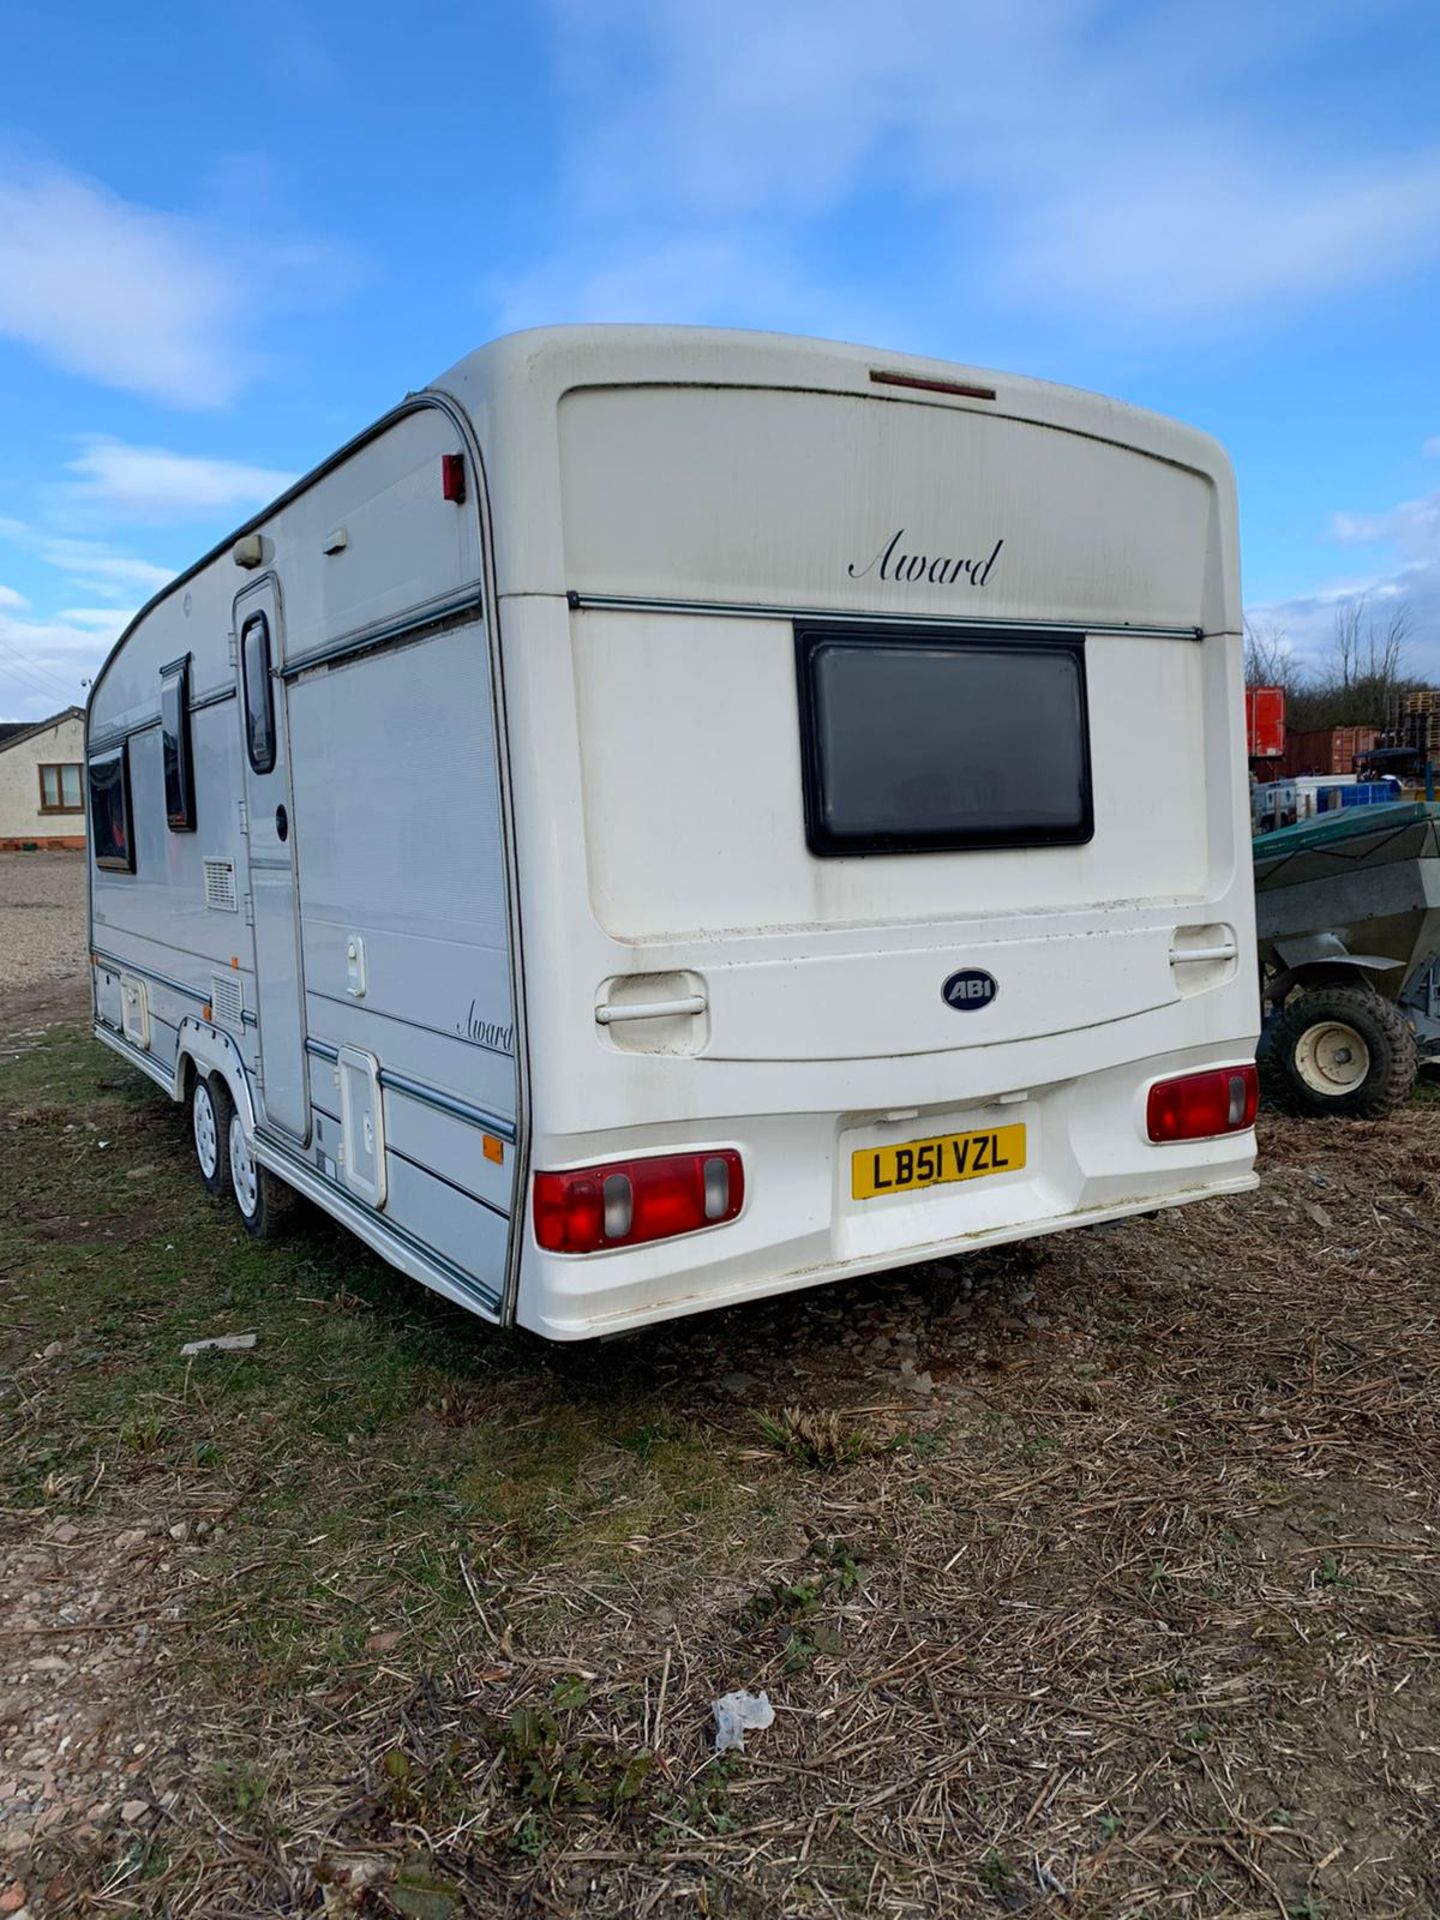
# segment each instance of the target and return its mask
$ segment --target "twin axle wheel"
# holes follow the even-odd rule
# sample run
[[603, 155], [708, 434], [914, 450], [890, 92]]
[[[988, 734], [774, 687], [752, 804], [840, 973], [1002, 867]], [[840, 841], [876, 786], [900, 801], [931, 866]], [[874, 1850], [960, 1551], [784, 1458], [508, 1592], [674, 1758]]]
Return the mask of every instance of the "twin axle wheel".
[[195, 1075], [190, 1098], [192, 1131], [198, 1168], [206, 1191], [216, 1198], [232, 1198], [243, 1226], [256, 1240], [274, 1237], [281, 1229], [293, 1206], [294, 1191], [256, 1161], [242, 1122], [221, 1076]]

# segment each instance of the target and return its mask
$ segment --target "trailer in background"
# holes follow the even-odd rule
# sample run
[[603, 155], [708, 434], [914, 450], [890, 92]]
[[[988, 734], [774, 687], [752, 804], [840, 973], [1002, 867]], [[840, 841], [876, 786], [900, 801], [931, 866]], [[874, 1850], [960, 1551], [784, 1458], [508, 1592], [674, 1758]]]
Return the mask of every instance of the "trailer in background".
[[1271, 1096], [1293, 1112], [1373, 1118], [1392, 1111], [1408, 1097], [1419, 1065], [1440, 1057], [1440, 806], [1404, 803], [1347, 810], [1259, 837], [1253, 844], [1259, 950], [1267, 1015], [1261, 1046], [1262, 1071]]
[[1252, 770], [1259, 771], [1253, 763], [1262, 762], [1267, 766], [1278, 761], [1284, 755], [1286, 735], [1286, 699], [1284, 687], [1274, 686], [1247, 686], [1245, 690], [1245, 706], [1247, 755], [1252, 764]]

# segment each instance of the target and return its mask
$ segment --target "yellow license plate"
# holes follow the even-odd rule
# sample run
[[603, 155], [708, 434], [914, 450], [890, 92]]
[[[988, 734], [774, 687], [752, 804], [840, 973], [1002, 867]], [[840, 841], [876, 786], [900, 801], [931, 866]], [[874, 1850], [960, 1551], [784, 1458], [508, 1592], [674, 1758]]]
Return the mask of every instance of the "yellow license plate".
[[858, 1150], [852, 1153], [852, 1197], [858, 1201], [893, 1192], [916, 1190], [1021, 1169], [1026, 1165], [1026, 1125], [1014, 1125]]

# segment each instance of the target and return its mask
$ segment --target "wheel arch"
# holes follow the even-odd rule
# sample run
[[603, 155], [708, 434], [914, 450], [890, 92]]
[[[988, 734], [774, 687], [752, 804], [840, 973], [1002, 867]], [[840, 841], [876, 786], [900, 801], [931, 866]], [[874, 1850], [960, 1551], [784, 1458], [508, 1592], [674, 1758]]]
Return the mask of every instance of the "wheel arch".
[[181, 1023], [178, 1040], [175, 1082], [177, 1099], [187, 1098], [195, 1074], [219, 1074], [249, 1136], [254, 1138], [255, 1116], [248, 1075], [237, 1046], [230, 1036], [210, 1025], [187, 1017]]
[[1376, 976], [1399, 969], [1402, 963], [1385, 956], [1348, 953], [1342, 949], [1317, 958], [1305, 960], [1286, 966], [1263, 984], [1264, 1001], [1278, 1008], [1292, 992], [1327, 986], [1370, 986], [1388, 1000], [1395, 997], [1394, 992], [1386, 992]]

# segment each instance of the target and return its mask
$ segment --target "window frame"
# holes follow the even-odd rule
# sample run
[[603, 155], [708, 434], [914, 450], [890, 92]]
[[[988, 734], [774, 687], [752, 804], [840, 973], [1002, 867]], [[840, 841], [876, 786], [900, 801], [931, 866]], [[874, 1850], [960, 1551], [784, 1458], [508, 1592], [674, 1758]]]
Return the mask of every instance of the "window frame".
[[[245, 619], [240, 636], [241, 686], [247, 759], [253, 772], [262, 776], [274, 771], [278, 758], [278, 741], [269, 620], [263, 609], [258, 609]], [[255, 710], [252, 699], [249, 640], [256, 627], [260, 630], [263, 659], [262, 681], [266, 724], [268, 731], [268, 756], [256, 754]]]
[[[191, 733], [190, 682], [191, 655], [187, 654], [161, 668], [161, 719], [162, 775], [167, 827], [170, 832], [194, 832], [198, 826]], [[178, 698], [173, 736], [167, 717], [167, 704]]]
[[[853, 621], [797, 620], [794, 625], [806, 847], [819, 858], [1062, 847], [1086, 845], [1094, 838], [1094, 802], [1084, 633], [1043, 629]], [[840, 640], [882, 648], [887, 645], [995, 652], [999, 646], [1016, 653], [1062, 654], [1075, 664], [1080, 710], [1081, 818], [1074, 826], [1052, 829], [979, 828], [836, 833], [825, 821], [825, 791], [815, 659], [821, 648]]]
[[[89, 797], [89, 824], [91, 845], [96, 866], [106, 871], [134, 874], [135, 870], [135, 841], [128, 737], [117, 746], [89, 756], [87, 763], [87, 790]], [[96, 769], [117, 763], [120, 769], [119, 781], [126, 850], [124, 854], [102, 854], [99, 849], [94, 800]]]
[[[37, 771], [40, 793], [40, 803], [39, 810], [42, 815], [81, 814], [85, 813], [85, 770], [83, 762], [39, 762]], [[64, 772], [72, 766], [76, 771], [79, 790], [79, 800], [73, 806], [64, 801]], [[56, 804], [50, 804], [45, 797], [45, 777], [46, 773], [54, 773], [56, 777], [56, 790], [60, 797]]]

